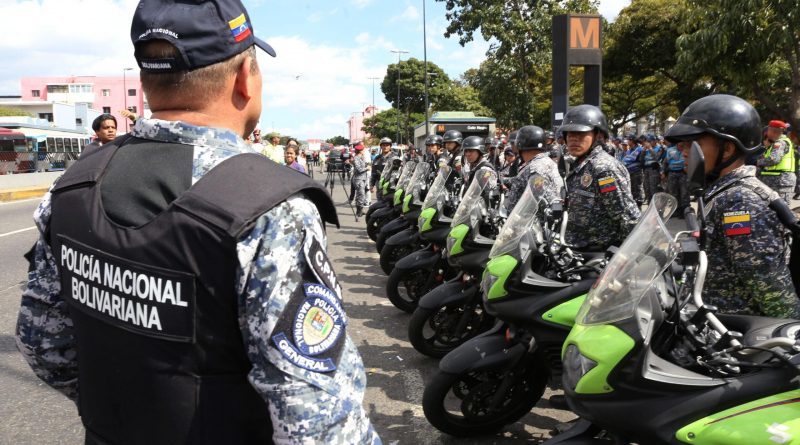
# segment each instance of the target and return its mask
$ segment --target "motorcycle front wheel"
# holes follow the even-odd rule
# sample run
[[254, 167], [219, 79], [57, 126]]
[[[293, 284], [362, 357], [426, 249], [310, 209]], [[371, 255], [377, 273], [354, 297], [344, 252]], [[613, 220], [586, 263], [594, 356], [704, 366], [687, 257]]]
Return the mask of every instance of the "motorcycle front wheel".
[[367, 218], [367, 234], [371, 240], [376, 241], [381, 228], [388, 222], [392, 220], [394, 215], [387, 215], [383, 217], [376, 217], [371, 217]]
[[408, 330], [409, 340], [414, 348], [419, 352], [430, 357], [441, 358], [461, 344], [492, 327], [495, 319], [484, 311], [481, 304], [459, 302], [453, 304], [445, 305], [435, 308], [429, 308], [417, 307], [409, 322]]
[[385, 274], [389, 275], [394, 268], [397, 261], [410, 254], [413, 252], [413, 247], [409, 244], [404, 245], [384, 245], [380, 253], [380, 266]]
[[442, 282], [436, 277], [435, 271], [423, 268], [407, 269], [395, 269], [390, 272], [387, 282], [386, 287], [387, 296], [393, 305], [404, 312], [411, 313], [416, 309], [419, 299]]
[[[540, 359], [529, 363], [522, 363], [507, 371], [468, 371], [458, 374], [447, 373], [440, 370], [436, 372], [425, 388], [423, 398], [423, 408], [425, 416], [431, 425], [443, 432], [456, 437], [467, 437], [492, 434], [500, 430], [503, 426], [517, 421], [529, 412], [542, 397], [548, 378], [547, 368]], [[508, 388], [500, 394], [501, 385]], [[497, 403], [496, 407], [492, 409], [492, 403]], [[512, 379], [505, 383], [503, 379]]]

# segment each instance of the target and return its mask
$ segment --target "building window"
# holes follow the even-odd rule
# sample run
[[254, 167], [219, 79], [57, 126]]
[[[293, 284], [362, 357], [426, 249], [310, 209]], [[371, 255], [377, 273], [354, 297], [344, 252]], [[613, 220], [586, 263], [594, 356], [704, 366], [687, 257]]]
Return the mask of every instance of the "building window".
[[105, 97], [109, 97], [111, 93], [111, 90], [109, 89], [103, 89], [102, 92], [102, 96]]
[[80, 118], [76, 118], [76, 126], [82, 126], [82, 119]]
[[136, 96], [137, 94], [137, 90], [135, 89], [128, 89], [128, 96]]
[[48, 121], [49, 122], [53, 122], [53, 113], [39, 113], [38, 115], [40, 119], [44, 119]]
[[40, 90], [36, 89], [38, 90], [32, 90], [31, 93], [32, 97], [40, 97]]
[[50, 93], [68, 93], [69, 89], [67, 85], [48, 85], [47, 88], [47, 92]]
[[111, 112], [111, 107], [103, 107], [103, 113], [106, 114], [110, 114]]

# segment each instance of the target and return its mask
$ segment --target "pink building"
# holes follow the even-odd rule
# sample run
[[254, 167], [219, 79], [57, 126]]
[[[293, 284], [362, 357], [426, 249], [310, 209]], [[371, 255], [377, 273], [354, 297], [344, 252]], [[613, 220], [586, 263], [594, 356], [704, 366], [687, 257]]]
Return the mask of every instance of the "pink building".
[[[143, 116], [145, 104], [138, 73], [138, 71], [130, 71], [130, 75], [105, 77], [97, 76], [41, 77], [25, 77], [20, 80], [21, 89], [20, 93], [22, 101], [63, 102], [74, 104], [88, 104], [89, 108], [114, 115], [117, 119], [119, 133], [128, 132], [131, 122], [120, 115], [120, 111], [126, 108]], [[52, 122], [53, 118], [52, 113], [40, 113], [40, 118], [46, 119]]]
[[370, 135], [362, 130], [364, 120], [378, 114], [381, 110], [371, 104], [363, 112], [354, 112], [347, 122], [349, 130], [349, 139], [351, 143], [358, 141], [362, 141]]

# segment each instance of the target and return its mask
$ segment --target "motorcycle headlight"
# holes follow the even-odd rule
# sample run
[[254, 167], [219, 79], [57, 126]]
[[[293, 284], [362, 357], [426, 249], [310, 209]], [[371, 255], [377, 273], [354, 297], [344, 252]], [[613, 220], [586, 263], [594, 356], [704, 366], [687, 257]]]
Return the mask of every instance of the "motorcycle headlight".
[[458, 241], [456, 237], [448, 236], [446, 242], [446, 246], [447, 252], [451, 252], [457, 241]]
[[481, 289], [484, 300], [488, 299], [489, 292], [495, 283], [498, 281], [499, 277], [495, 275], [491, 274], [485, 271], [481, 283]]
[[596, 362], [582, 355], [578, 347], [574, 344], [570, 344], [565, 351], [563, 361], [563, 384], [573, 390], [577, 387], [578, 383], [583, 377], [586, 374], [597, 366]]

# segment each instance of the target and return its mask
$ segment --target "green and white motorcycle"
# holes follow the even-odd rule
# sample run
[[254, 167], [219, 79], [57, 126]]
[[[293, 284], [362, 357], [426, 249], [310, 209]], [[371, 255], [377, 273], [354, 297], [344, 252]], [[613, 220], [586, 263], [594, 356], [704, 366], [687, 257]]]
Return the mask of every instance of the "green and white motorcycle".
[[591, 444], [608, 443], [725, 445], [800, 444], [800, 343], [798, 339], [800, 321], [753, 316], [716, 314], [716, 308], [705, 304], [702, 298], [703, 285], [708, 269], [708, 261], [696, 238], [701, 232], [693, 213], [686, 213], [689, 230], [672, 236], [664, 224], [677, 207], [674, 197], [660, 193], [655, 196], [639, 223], [611, 260], [579, 311], [573, 328], [562, 347], [563, 384], [570, 408], [582, 418], [573, 427], [545, 444]]

